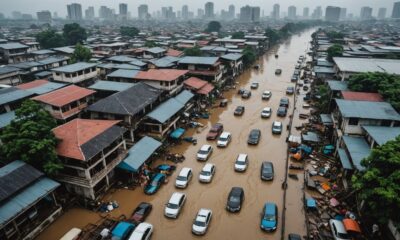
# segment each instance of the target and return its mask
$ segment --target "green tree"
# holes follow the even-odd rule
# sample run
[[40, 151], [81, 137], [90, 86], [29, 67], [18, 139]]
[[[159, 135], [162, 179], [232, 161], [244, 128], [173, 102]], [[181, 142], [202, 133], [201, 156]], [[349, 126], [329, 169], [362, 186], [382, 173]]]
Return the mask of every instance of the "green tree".
[[276, 30], [271, 28], [267, 28], [265, 31], [265, 36], [268, 37], [270, 43], [273, 44], [274, 44], [280, 40], [282, 36], [281, 36], [279, 31]]
[[122, 36], [133, 37], [137, 36], [138, 35], [140, 31], [137, 28], [133, 27], [121, 26], [120, 28], [120, 32]]
[[318, 91], [318, 94], [320, 97], [319, 101], [316, 103], [317, 107], [321, 113], [328, 113], [329, 107], [330, 94], [328, 86], [324, 85], [321, 85], [317, 87]]
[[344, 38], [344, 34], [340, 32], [334, 31], [330, 31], [326, 33], [327, 37], [331, 39], [331, 40], [336, 39], [342, 39]]
[[333, 57], [335, 57], [342, 56], [343, 52], [343, 46], [339, 44], [335, 44], [331, 46], [327, 49], [328, 57], [326, 58], [330, 61], [333, 61]]
[[144, 46], [149, 48], [156, 47], [157, 47], [157, 44], [153, 41], [146, 41], [144, 45]]
[[232, 34], [231, 38], [234, 39], [244, 39], [245, 37], [245, 36], [244, 32], [240, 31], [238, 32], [236, 32]]
[[400, 212], [400, 145], [400, 136], [395, 139], [396, 140], [389, 141], [383, 145], [373, 149], [369, 157], [363, 160], [361, 163], [366, 169], [365, 171], [355, 174], [352, 178], [353, 188], [357, 191], [357, 195], [360, 201], [364, 201], [365, 204], [362, 213], [371, 219], [375, 219], [382, 224], [386, 224], [389, 219], [399, 222], [400, 218], [399, 212]]
[[78, 43], [76, 46], [74, 51], [71, 57], [70, 63], [71, 61], [71, 63], [82, 62], [82, 61], [87, 62], [92, 58], [92, 54], [90, 49], [85, 47]]
[[1, 133], [0, 138], [3, 144], [0, 147], [0, 153], [1, 161], [5, 163], [20, 159], [26, 162], [50, 175], [54, 174], [64, 167], [57, 157], [56, 150], [57, 140], [51, 130], [57, 125], [52, 116], [37, 103], [31, 100], [27, 100], [22, 103], [20, 108], [16, 110], [16, 119], [11, 122]]
[[189, 48], [184, 49], [184, 52], [185, 56], [201, 56], [202, 54], [202, 53], [199, 47], [195, 46], [197, 47]]
[[75, 45], [78, 43], [83, 43], [87, 38], [87, 34], [86, 30], [76, 23], [71, 23], [73, 24], [65, 24], [63, 30], [63, 35], [66, 40], [66, 43], [69, 45]]
[[213, 21], [209, 22], [207, 27], [205, 31], [208, 32], [219, 32], [222, 27], [220, 23], [221, 22], [216, 21]]
[[64, 37], [60, 34], [56, 33], [54, 30], [50, 29], [51, 30], [46, 30], [41, 32], [36, 35], [36, 39], [39, 43], [42, 48], [46, 49], [50, 48], [54, 48], [58, 47], [65, 46], [65, 41]]
[[256, 61], [257, 57], [256, 53], [255, 52], [252, 47], [248, 46], [246, 46], [242, 53], [243, 55], [243, 60], [244, 64], [248, 66], [249, 65]]

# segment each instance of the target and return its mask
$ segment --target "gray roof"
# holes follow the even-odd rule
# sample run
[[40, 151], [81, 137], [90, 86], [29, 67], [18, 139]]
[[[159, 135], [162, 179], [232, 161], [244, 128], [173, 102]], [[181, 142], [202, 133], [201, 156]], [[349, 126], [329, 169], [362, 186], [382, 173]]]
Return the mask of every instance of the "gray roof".
[[48, 71], [40, 71], [42, 72], [35, 73], [34, 76], [41, 78], [42, 78], [52, 75], [52, 72]]
[[4, 67], [0, 67], [0, 74], [6, 74], [14, 72], [18, 72], [19, 70], [18, 68], [9, 66], [2, 66]]
[[400, 116], [392, 106], [392, 105], [386, 102], [379, 102], [359, 101], [355, 101], [339, 99], [335, 99], [338, 107], [343, 117], [348, 118], [354, 117], [355, 118], [369, 119], [386, 120], [393, 120], [400, 121]]
[[65, 86], [66, 86], [66, 84], [51, 82], [47, 82], [49, 83], [43, 84], [43, 85], [28, 89], [25, 90], [28, 91], [38, 95], [40, 95], [56, 90], [61, 88]]
[[87, 108], [88, 111], [115, 114], [132, 116], [138, 113], [148, 106], [153, 103], [158, 99], [162, 92], [162, 91], [152, 87], [144, 83], [139, 82], [132, 87], [124, 91], [119, 92], [112, 95], [108, 97], [98, 101]]
[[175, 99], [181, 103], [185, 105], [186, 104], [194, 97], [194, 94], [187, 90], [184, 90], [176, 96]]
[[155, 54], [166, 52], [166, 51], [168, 51], [163, 48], [158, 47], [155, 47], [147, 49], [144, 51], [149, 52]]
[[165, 57], [159, 59], [151, 60], [150, 61], [151, 63], [160, 68], [169, 68], [177, 65], [177, 61], [178, 62], [180, 58], [176, 57], [169, 56], [165, 56]]
[[140, 67], [138, 66], [133, 65], [124, 63], [123, 64], [109, 63], [105, 63], [97, 65], [98, 68], [111, 69], [121, 69], [136, 70], [140, 70]]
[[11, 43], [0, 44], [0, 49], [12, 50], [13, 49], [29, 48], [29, 46], [24, 45], [20, 43], [15, 43], [11, 42]]
[[318, 74], [318, 73], [327, 74], [334, 74], [335, 72], [334, 68], [332, 67], [318, 66], [314, 66], [313, 71]]
[[16, 117], [15, 112], [13, 111], [9, 112], [1, 114], [0, 115], [0, 129], [4, 128], [5, 127], [11, 123], [11, 121], [15, 119]]
[[320, 141], [319, 138], [318, 134], [314, 132], [308, 132], [306, 133], [302, 133], [302, 140], [308, 142], [318, 142]]
[[11, 88], [0, 89], [0, 105], [1, 105], [24, 99], [34, 95], [34, 93], [25, 90], [21, 90], [15, 87], [11, 87]]
[[53, 48], [53, 50], [58, 51], [63, 53], [72, 54], [74, 51], [74, 49], [70, 47], [66, 46], [68, 47], [65, 47]]
[[348, 83], [344, 81], [331, 80], [327, 80], [329, 81], [325, 81], [328, 83], [329, 87], [332, 91], [344, 91], [349, 90], [348, 87]]
[[50, 69], [53, 71], [57, 72], [72, 73], [87, 69], [93, 67], [94, 67], [98, 64], [92, 63], [83, 62], [79, 62], [77, 63], [68, 65], [61, 67]]
[[354, 58], [334, 57], [333, 59], [335, 63], [338, 67], [340, 71], [345, 72], [351, 72], [355, 73], [366, 72], [386, 72], [390, 74], [395, 74], [400, 75], [400, 70], [399, 66], [400, 64], [400, 60], [394, 59], [387, 59], [365, 58]]
[[119, 69], [107, 75], [107, 78], [125, 78], [132, 79], [140, 72], [137, 70]]
[[129, 64], [141, 67], [143, 67], [147, 65], [148, 64], [142, 61], [137, 59], [134, 59], [130, 61]]
[[333, 121], [331, 115], [332, 114], [320, 114], [320, 118], [322, 123], [325, 125], [329, 126], [333, 125]]
[[134, 83], [128, 83], [120, 82], [108, 81], [100, 80], [87, 88], [91, 89], [105, 91], [107, 91], [120, 92], [128, 89], [135, 85]]
[[55, 57], [49, 57], [38, 61], [39, 63], [46, 64], [50, 64], [63, 61], [69, 60], [69, 58], [67, 57], [62, 57], [64, 56], [59, 57], [53, 56]]
[[38, 55], [42, 55], [51, 54], [55, 53], [55, 51], [47, 49], [43, 49], [39, 50], [31, 52], [33, 54]]
[[231, 54], [228, 54], [221, 56], [221, 58], [233, 61], [236, 61], [243, 57], [243, 55], [241, 54], [229, 53]]
[[42, 66], [44, 64], [42, 64], [38, 62], [32, 61], [28, 61], [26, 62], [22, 62], [14, 64], [9, 65], [12, 67], [14, 67], [25, 70], [26, 69], [30, 69], [34, 67]]
[[354, 166], [357, 170], [362, 171], [366, 169], [361, 165], [361, 161], [365, 158], [369, 156], [371, 151], [370, 147], [363, 137], [359, 137], [343, 136], [343, 140], [345, 144], [349, 154], [352, 162]]
[[377, 144], [382, 145], [391, 140], [393, 140], [397, 137], [400, 136], [400, 127], [395, 127], [375, 126], [362, 126], [362, 127], [374, 140]]
[[135, 60], [135, 58], [129, 56], [123, 55], [119, 55], [117, 56], [113, 56], [106, 59], [106, 60], [111, 61], [125, 63], [127, 63], [131, 61]]
[[217, 57], [203, 57], [185, 56], [187, 57], [184, 57], [177, 63], [182, 64], [194, 64], [209, 65], [213, 65], [217, 62], [219, 58]]
[[338, 148], [338, 152], [339, 158], [341, 162], [343, 168], [345, 169], [352, 170], [353, 168], [352, 163], [351, 165], [350, 159], [349, 159], [345, 150], [346, 149]]

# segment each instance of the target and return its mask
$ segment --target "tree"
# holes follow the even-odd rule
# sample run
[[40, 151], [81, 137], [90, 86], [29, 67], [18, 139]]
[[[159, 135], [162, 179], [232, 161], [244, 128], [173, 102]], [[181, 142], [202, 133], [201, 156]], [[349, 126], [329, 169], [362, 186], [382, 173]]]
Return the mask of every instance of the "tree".
[[65, 24], [63, 30], [63, 35], [68, 45], [75, 45], [78, 43], [83, 43], [87, 38], [87, 34], [86, 30], [76, 23], [71, 23], [73, 24]]
[[326, 58], [330, 61], [333, 61], [333, 57], [342, 56], [343, 52], [343, 46], [339, 44], [335, 44], [331, 46], [327, 49], [328, 57]]
[[58, 47], [65, 46], [65, 41], [64, 37], [60, 34], [56, 33], [55, 31], [50, 29], [51, 30], [46, 30], [41, 32], [36, 35], [36, 39], [39, 43], [42, 48], [46, 49], [50, 48], [54, 48]]
[[204, 31], [209, 32], [219, 32], [222, 26], [221, 26], [220, 22], [216, 21], [213, 21], [209, 22], [206, 30]]
[[327, 37], [331, 39], [331, 40], [336, 39], [342, 39], [344, 38], [344, 34], [340, 32], [334, 31], [330, 31], [326, 33]]
[[395, 222], [400, 222], [400, 216], [399, 214], [400, 210], [400, 145], [400, 135], [394, 140], [390, 141], [372, 150], [371, 155], [360, 163], [367, 169], [352, 176], [353, 187], [357, 192], [359, 199], [365, 203], [363, 213], [371, 219], [375, 219], [385, 225], [390, 218]]
[[157, 47], [157, 44], [153, 41], [146, 41], [144, 45], [144, 46], [149, 48], [156, 47]]
[[184, 49], [184, 52], [185, 56], [201, 56], [202, 54], [202, 53], [199, 47], [195, 46], [197, 47], [189, 48]]
[[242, 53], [243, 55], [243, 60], [244, 64], [248, 66], [249, 65], [253, 63], [257, 58], [257, 56], [252, 47], [248, 46], [246, 46]]
[[120, 28], [120, 32], [122, 36], [133, 37], [137, 36], [138, 35], [140, 31], [137, 28], [133, 27], [121, 26]]
[[74, 51], [71, 57], [71, 58], [70, 62], [73, 63], [84, 61], [84, 62], [88, 62], [92, 57], [92, 55], [91, 50], [85, 47], [78, 43], [76, 46]]
[[238, 32], [236, 32], [232, 34], [231, 38], [234, 39], [244, 39], [245, 37], [245, 36], [244, 32], [240, 31]]
[[280, 32], [276, 30], [271, 28], [267, 28], [265, 31], [265, 36], [268, 37], [270, 43], [273, 44], [280, 40], [281, 38]]
[[324, 85], [319, 85], [317, 89], [318, 89], [318, 94], [320, 97], [319, 101], [317, 103], [317, 107], [321, 113], [327, 113], [329, 109], [329, 103], [330, 99], [329, 90], [328, 86]]
[[51, 130], [57, 125], [52, 116], [37, 103], [31, 100], [27, 100], [22, 103], [20, 108], [16, 110], [16, 119], [11, 122], [1, 133], [0, 138], [3, 144], [0, 147], [0, 157], [2, 162], [5, 163], [16, 160], [22, 160], [41, 170], [50, 175], [54, 174], [64, 167], [57, 157], [56, 150], [57, 140]]

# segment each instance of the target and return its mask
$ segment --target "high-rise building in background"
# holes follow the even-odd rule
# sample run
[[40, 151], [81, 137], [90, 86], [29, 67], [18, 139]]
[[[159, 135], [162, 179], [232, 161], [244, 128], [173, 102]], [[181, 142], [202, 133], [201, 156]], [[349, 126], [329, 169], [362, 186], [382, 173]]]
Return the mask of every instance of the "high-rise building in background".
[[140, 5], [139, 4], [138, 11], [138, 17], [140, 20], [144, 20], [148, 18], [148, 5], [144, 4]]
[[22, 19], [22, 13], [18, 11], [13, 11], [12, 14], [11, 13], [13, 19]]
[[235, 6], [231, 4], [230, 6], [229, 4], [229, 9], [228, 13], [229, 15], [229, 19], [234, 19], [235, 17], [236, 12], [235, 10]]
[[372, 8], [366, 6], [361, 8], [360, 17], [361, 20], [368, 20], [372, 18]]
[[303, 18], [307, 19], [309, 16], [309, 8], [308, 7], [304, 7], [303, 10]]
[[119, 14], [121, 17], [126, 19], [128, 15], [128, 5], [125, 3], [120, 3], [119, 6]]
[[52, 16], [50, 11], [46, 10], [38, 12], [37, 11], [37, 15], [38, 21], [43, 22], [50, 23], [52, 19]]
[[280, 5], [278, 4], [274, 4], [273, 6], [273, 10], [271, 14], [271, 17], [274, 19], [279, 19], [280, 17]]
[[345, 8], [341, 8], [340, 11], [340, 15], [339, 20], [343, 20], [346, 19], [347, 13], [347, 9]]
[[197, 10], [197, 18], [204, 18], [204, 10], [200, 8]]
[[99, 17], [104, 20], [112, 20], [114, 16], [113, 10], [112, 9], [107, 7], [108, 6], [101, 6], [99, 10]]
[[182, 14], [182, 19], [188, 19], [189, 17], [189, 10], [188, 5], [183, 5], [182, 7], [181, 16]]
[[292, 20], [295, 19], [296, 19], [296, 7], [294, 6], [289, 6], [288, 9], [288, 18]]
[[326, 9], [325, 15], [325, 19], [326, 21], [335, 22], [339, 21], [340, 17], [341, 9], [340, 7], [331, 6], [327, 6]]
[[387, 10], [386, 8], [379, 8], [377, 18], [380, 19], [384, 19], [386, 18], [386, 14]]
[[393, 6], [392, 17], [393, 18], [400, 18], [400, 2], [395, 2]]
[[252, 7], [248, 5], [246, 5], [240, 9], [240, 21], [245, 22], [256, 22], [260, 21], [260, 16], [261, 12], [260, 7]]
[[93, 6], [88, 7], [85, 11], [85, 18], [88, 20], [93, 20], [95, 17], [95, 11]]
[[212, 2], [207, 2], [205, 5], [205, 17], [206, 19], [210, 19], [214, 18], [214, 3]]
[[323, 15], [322, 8], [321, 6], [317, 6], [314, 10], [312, 16], [313, 19], [321, 19]]
[[23, 13], [22, 15], [22, 19], [25, 20], [33, 20], [33, 16], [30, 14]]
[[0, 19], [5, 19], [5, 15], [2, 13], [0, 13]]
[[72, 3], [72, 4], [67, 5], [68, 18], [69, 20], [78, 21], [82, 20], [82, 8], [81, 4], [76, 3]]

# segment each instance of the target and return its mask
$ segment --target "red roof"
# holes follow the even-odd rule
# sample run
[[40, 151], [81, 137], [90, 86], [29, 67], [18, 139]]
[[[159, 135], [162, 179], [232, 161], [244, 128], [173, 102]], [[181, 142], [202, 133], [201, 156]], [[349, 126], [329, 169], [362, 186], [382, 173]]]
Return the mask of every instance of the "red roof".
[[35, 100], [54, 106], [61, 107], [70, 103], [78, 100], [93, 94], [97, 91], [95, 91], [91, 90], [74, 85], [70, 85], [70, 86], [65, 87], [58, 90], [32, 98], [34, 100]]
[[380, 94], [378, 93], [358, 92], [348, 91], [341, 91], [343, 98], [343, 99], [347, 100], [360, 101], [382, 102], [384, 101], [384, 100]]
[[166, 55], [168, 56], [179, 57], [183, 55], [183, 52], [178, 50], [172, 49], [171, 48], [167, 50]]
[[105, 120], [76, 119], [71, 121], [64, 124], [53, 129], [53, 133], [55, 134], [56, 138], [60, 140], [57, 146], [56, 150], [58, 155], [61, 156], [85, 161], [86, 160], [81, 148], [81, 146], [90, 140], [101, 134], [121, 121]]
[[164, 69], [151, 69], [147, 71], [140, 71], [135, 77], [134, 75], [134, 79], [148, 80], [163, 81], [170, 81], [177, 80], [178, 78], [183, 76], [188, 73], [188, 70], [165, 69]]
[[187, 86], [196, 90], [198, 90], [205, 86], [207, 83], [208, 82], [195, 77], [190, 77], [190, 78], [184, 81], [183, 83]]
[[196, 92], [199, 94], [208, 95], [214, 88], [214, 86], [212, 84], [208, 83], [206, 85]]
[[22, 84], [21, 84], [17, 86], [16, 87], [23, 90], [31, 89], [36, 87], [44, 85], [50, 82], [46, 80], [34, 80], [34, 81]]

